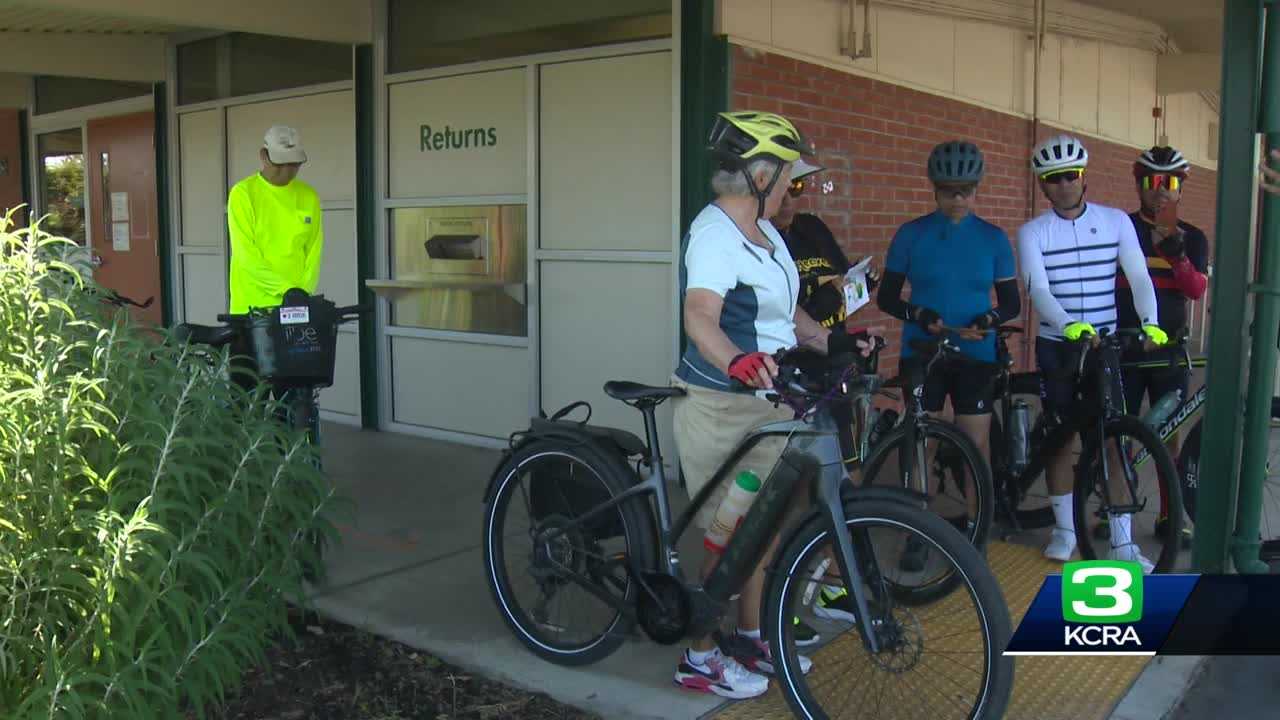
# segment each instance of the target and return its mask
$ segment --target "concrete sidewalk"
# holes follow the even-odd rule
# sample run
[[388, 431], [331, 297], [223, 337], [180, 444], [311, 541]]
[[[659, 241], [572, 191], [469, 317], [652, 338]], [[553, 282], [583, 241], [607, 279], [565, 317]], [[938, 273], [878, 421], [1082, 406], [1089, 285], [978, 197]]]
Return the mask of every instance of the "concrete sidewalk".
[[[314, 591], [313, 602], [322, 614], [426, 651], [448, 662], [517, 687], [541, 692], [609, 719], [658, 718], [689, 720], [703, 717], [722, 706], [718, 699], [680, 691], [670, 679], [682, 646], [662, 647], [641, 636], [624, 644], [615, 654], [598, 664], [568, 669], [538, 659], [514, 638], [499, 615], [484, 579], [481, 545], [482, 499], [491, 473], [499, 459], [500, 452], [395, 434], [360, 431], [346, 426], [325, 425], [325, 468], [343, 493], [356, 501], [353, 518], [341, 525], [344, 544], [329, 555], [329, 583]], [[1111, 716], [1112, 720], [1155, 720], [1171, 713], [1198, 671], [1199, 658], [1161, 658], [1149, 664]], [[696, 537], [681, 548], [685, 557], [699, 557]], [[688, 500], [678, 488], [671, 495], [677, 513]]]
[[562, 701], [611, 719], [698, 718], [719, 706], [719, 700], [678, 690], [671, 680], [682, 646], [664, 648], [645, 639], [625, 643], [612, 657], [588, 667], [564, 668], [538, 659], [514, 638], [499, 614], [484, 579], [481, 545], [482, 497], [500, 452], [388, 433], [366, 432], [343, 426], [325, 425], [325, 468], [344, 494], [358, 501], [353, 519], [341, 526], [345, 543], [329, 556], [329, 581], [312, 595], [317, 609], [325, 615], [426, 651], [452, 664], [525, 689], [544, 692]]

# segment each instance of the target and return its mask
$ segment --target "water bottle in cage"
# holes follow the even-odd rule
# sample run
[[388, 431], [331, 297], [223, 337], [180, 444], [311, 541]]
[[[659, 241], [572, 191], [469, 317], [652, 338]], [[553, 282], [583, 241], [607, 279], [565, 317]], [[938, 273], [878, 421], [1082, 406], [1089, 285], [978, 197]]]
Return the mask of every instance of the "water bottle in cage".
[[1031, 408], [1025, 401], [1019, 399], [1013, 402], [1007, 424], [1010, 470], [1016, 474], [1020, 473], [1026, 468], [1030, 461], [1031, 429]]
[[1153, 429], [1158, 431], [1161, 427], [1179, 406], [1182, 399], [1182, 390], [1178, 388], [1161, 396], [1142, 418], [1143, 422]]

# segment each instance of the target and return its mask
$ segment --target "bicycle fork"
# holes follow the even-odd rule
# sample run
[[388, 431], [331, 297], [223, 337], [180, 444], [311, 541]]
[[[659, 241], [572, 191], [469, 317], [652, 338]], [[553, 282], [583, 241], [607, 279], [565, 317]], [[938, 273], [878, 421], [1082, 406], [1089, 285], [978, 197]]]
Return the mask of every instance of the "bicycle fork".
[[870, 613], [862, 576], [851, 533], [849, 529], [840, 490], [841, 486], [840, 478], [824, 479], [818, 485], [819, 498], [829, 523], [838, 566], [846, 583], [847, 588], [854, 600], [859, 628], [869, 652], [874, 654], [879, 653], [881, 648]]

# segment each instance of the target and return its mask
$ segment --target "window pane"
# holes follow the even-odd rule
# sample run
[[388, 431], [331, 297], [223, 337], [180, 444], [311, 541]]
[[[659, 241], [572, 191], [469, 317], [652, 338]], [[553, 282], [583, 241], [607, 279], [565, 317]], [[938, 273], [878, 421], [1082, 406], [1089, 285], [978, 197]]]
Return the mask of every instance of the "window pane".
[[388, 68], [393, 73], [468, 62], [671, 36], [671, 0], [611, 0], [607, 2], [588, 0], [566, 0], [530, 3], [525, 0], [491, 0], [469, 3], [445, 2], [441, 0], [390, 0], [388, 31], [389, 43]]
[[231, 77], [231, 96], [240, 96], [318, 84], [349, 80], [353, 77], [352, 50], [350, 45], [309, 40], [242, 33], [230, 35]]
[[42, 134], [36, 139], [39, 158], [41, 211], [47, 216], [42, 228], [53, 235], [69, 239], [83, 246], [86, 242], [85, 225], [85, 170], [81, 131], [77, 129]]
[[391, 293], [392, 325], [527, 337], [526, 208], [522, 205], [492, 206], [429, 208], [400, 208], [392, 210], [393, 245]]
[[55, 76], [36, 76], [35, 81], [36, 105], [36, 114], [44, 114], [101, 103], [147, 95], [152, 92], [152, 84], [143, 82], [126, 82]]
[[178, 49], [178, 103], [182, 105], [352, 79], [353, 74], [351, 45], [246, 33], [233, 33], [181, 45]]
[[210, 101], [222, 97], [218, 85], [218, 63], [220, 38], [210, 38], [177, 46], [177, 103], [181, 105]]

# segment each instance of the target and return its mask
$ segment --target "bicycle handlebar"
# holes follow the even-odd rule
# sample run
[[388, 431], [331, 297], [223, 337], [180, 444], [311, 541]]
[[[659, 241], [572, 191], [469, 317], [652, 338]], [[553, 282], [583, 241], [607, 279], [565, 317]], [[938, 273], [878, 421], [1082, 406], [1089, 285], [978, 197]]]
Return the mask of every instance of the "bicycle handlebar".
[[[804, 416], [824, 402], [848, 393], [847, 382], [855, 374], [866, 374], [870, 367], [874, 367], [880, 352], [888, 345], [882, 337], [875, 336], [869, 354], [847, 353], [836, 356], [823, 356], [810, 349], [802, 347], [783, 349], [772, 355], [779, 370], [768, 398], [776, 403], [784, 403], [796, 411], [798, 416]], [[747, 387], [736, 381], [730, 381], [739, 389]]]
[[113, 290], [107, 290], [108, 294], [104, 301], [122, 308], [125, 305], [131, 305], [143, 309], [147, 309], [153, 304], [154, 296], [149, 296], [145, 301], [139, 302], [117, 292]]
[[[338, 319], [338, 324], [343, 324], [357, 319], [362, 315], [372, 312], [375, 307], [370, 303], [338, 307], [334, 308], [334, 314]], [[219, 323], [229, 324], [243, 322], [249, 318], [250, 314], [219, 314], [215, 317]]]

